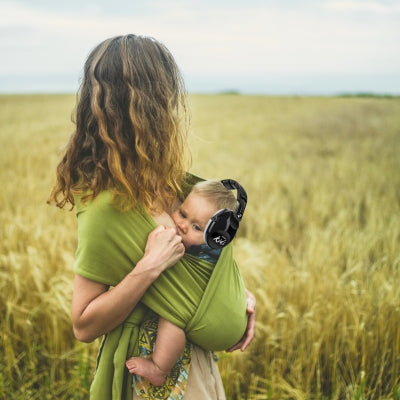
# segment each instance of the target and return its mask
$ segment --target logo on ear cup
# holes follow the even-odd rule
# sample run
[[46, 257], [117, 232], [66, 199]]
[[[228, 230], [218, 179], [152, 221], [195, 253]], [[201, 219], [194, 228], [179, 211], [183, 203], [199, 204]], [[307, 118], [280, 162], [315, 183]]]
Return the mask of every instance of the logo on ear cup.
[[218, 235], [214, 237], [213, 236], [212, 240], [218, 247], [222, 247], [226, 245], [228, 241], [227, 238], [222, 235]]

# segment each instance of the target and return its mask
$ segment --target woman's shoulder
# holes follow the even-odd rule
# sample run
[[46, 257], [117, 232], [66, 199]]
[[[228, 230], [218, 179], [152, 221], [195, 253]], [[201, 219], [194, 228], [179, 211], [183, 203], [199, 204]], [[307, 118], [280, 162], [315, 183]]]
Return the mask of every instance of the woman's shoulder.
[[182, 188], [183, 196], [182, 201], [189, 194], [192, 189], [193, 186], [200, 181], [203, 181], [204, 179], [197, 176], [191, 173], [187, 172], [184, 177], [182, 184]]
[[113, 197], [111, 192], [107, 190], [101, 192], [93, 198], [89, 197], [87, 193], [80, 195], [75, 195], [74, 198], [76, 209], [77, 214], [89, 210], [94, 211], [99, 210], [104, 211], [107, 209], [112, 207], [112, 203]]

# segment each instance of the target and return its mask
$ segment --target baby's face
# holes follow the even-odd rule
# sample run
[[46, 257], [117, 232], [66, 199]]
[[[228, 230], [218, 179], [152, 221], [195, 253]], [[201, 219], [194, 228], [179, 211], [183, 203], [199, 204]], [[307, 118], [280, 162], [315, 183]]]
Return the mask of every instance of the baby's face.
[[182, 204], [177, 210], [173, 212], [171, 216], [176, 225], [178, 233], [182, 238], [183, 243], [186, 249], [194, 245], [200, 245], [205, 243], [203, 235], [206, 226], [209, 220], [217, 210], [212, 202], [208, 199], [198, 195], [195, 193], [190, 193]]

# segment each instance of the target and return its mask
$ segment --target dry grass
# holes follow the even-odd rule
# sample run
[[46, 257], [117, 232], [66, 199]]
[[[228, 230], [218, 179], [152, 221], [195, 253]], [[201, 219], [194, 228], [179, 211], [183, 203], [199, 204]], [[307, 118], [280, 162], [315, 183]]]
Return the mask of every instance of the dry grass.
[[[249, 202], [234, 250], [247, 285], [258, 298], [257, 334], [255, 341], [244, 354], [221, 354], [220, 367], [229, 399], [400, 399], [400, 173], [400, 99], [354, 98], [290, 98], [222, 96], [192, 96], [193, 124], [193, 172], [208, 178], [235, 178], [248, 190]], [[0, 173], [3, 190], [0, 195], [0, 309], [2, 317], [0, 335], [0, 399], [86, 399], [97, 343], [89, 346], [76, 343], [71, 332], [70, 310], [72, 269], [76, 237], [75, 214], [45, 205], [60, 152], [73, 127], [68, 118], [74, 105], [74, 96], [0, 96]]]

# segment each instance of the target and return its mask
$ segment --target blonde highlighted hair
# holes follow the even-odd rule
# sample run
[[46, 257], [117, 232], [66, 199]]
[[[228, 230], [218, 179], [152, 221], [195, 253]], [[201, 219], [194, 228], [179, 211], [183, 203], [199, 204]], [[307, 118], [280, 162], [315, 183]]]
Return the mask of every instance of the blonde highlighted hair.
[[232, 190], [229, 189], [224, 186], [221, 181], [215, 180], [204, 180], [206, 181], [201, 181], [194, 185], [192, 189], [192, 192], [211, 201], [215, 206], [217, 211], [223, 209], [228, 209], [234, 211], [236, 211], [238, 207], [237, 199]]
[[163, 44], [152, 38], [129, 34], [107, 39], [92, 50], [85, 63], [82, 83], [77, 97], [76, 118], [76, 128], [67, 146], [66, 152], [57, 168], [57, 180], [49, 199], [62, 208], [69, 202], [74, 207], [74, 195], [83, 195], [83, 200], [94, 198], [104, 190], [111, 190], [114, 197], [118, 197], [124, 208], [134, 207], [139, 203], [147, 210], [169, 208], [181, 190], [181, 184], [188, 165], [188, 113], [185, 87], [179, 70], [170, 52]]

